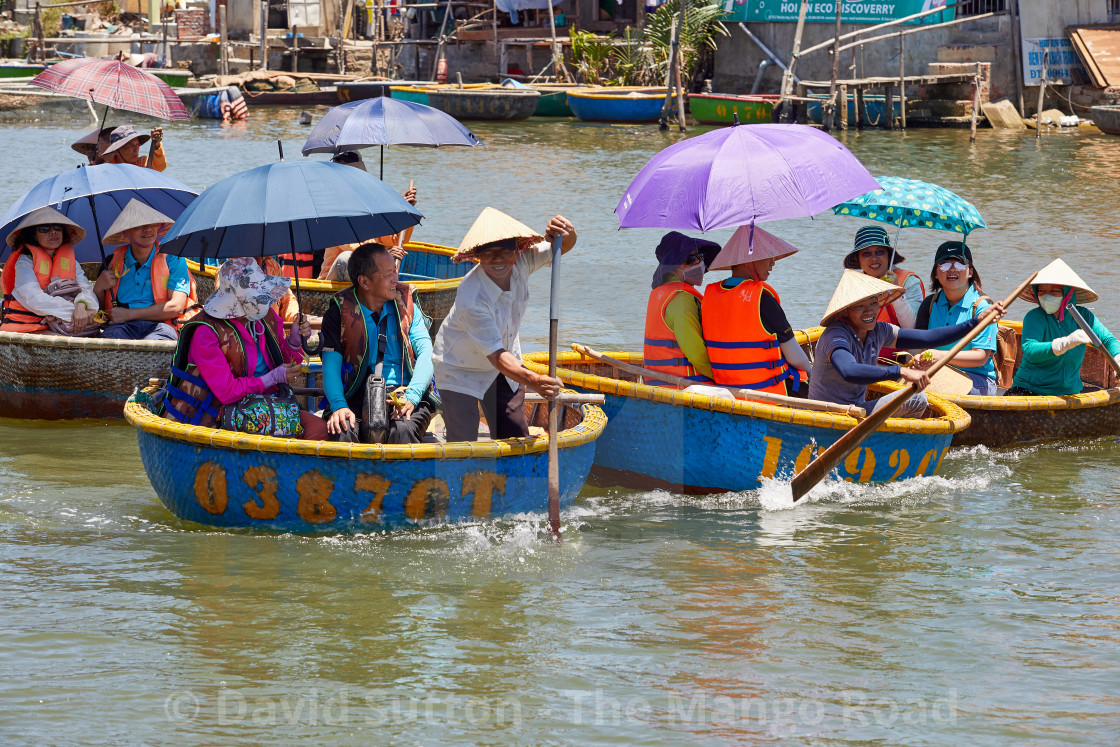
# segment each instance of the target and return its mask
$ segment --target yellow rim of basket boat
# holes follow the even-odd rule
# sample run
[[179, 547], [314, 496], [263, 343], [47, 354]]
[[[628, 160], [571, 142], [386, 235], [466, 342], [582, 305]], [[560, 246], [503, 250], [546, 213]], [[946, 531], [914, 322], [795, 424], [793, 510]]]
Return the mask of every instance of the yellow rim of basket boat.
[[[444, 444], [425, 443], [401, 445], [359, 444], [281, 438], [253, 435], [199, 426], [185, 425], [154, 414], [145, 406], [136, 401], [134, 396], [127, 401], [124, 410], [125, 419], [136, 428], [150, 434], [202, 445], [245, 451], [353, 459], [376, 460], [497, 458], [548, 452], [548, 435], [475, 442], [456, 442]], [[601, 434], [607, 423], [606, 414], [597, 405], [579, 404], [583, 417], [581, 423], [558, 433], [558, 448], [563, 449], [591, 443]], [[153, 386], [143, 389], [150, 397], [156, 390]]]
[[[300, 288], [307, 291], [333, 293], [351, 287], [351, 282], [332, 282], [324, 280], [305, 278], [300, 278]], [[459, 277], [450, 279], [406, 281], [420, 292], [431, 292], [445, 290], [454, 290], [463, 278]], [[423, 242], [407, 242], [404, 246], [405, 250], [417, 250], [451, 257], [456, 253], [456, 249], [440, 245]], [[217, 268], [213, 267], [202, 268], [195, 260], [186, 260], [191, 272], [212, 278], [216, 278]], [[294, 290], [294, 278], [291, 285]]]
[[[965, 409], [992, 411], [1039, 411], [1088, 409], [1100, 407], [1120, 402], [1120, 388], [1112, 388], [1094, 392], [1055, 396], [1024, 396], [938, 395], [948, 401]], [[1022, 339], [1022, 322], [1001, 322], [1001, 326], [1006, 326], [1015, 330]]]
[[[573, 351], [558, 352], [558, 377], [567, 385], [602, 393], [624, 396], [683, 407], [747, 416], [778, 422], [815, 427], [849, 430], [860, 422], [847, 415], [774, 405], [744, 400], [731, 400], [711, 395], [687, 393], [677, 390], [634, 383], [583, 373], [559, 367], [573, 361], [595, 361]], [[930, 407], [941, 414], [936, 418], [919, 419], [889, 418], [879, 430], [894, 433], [908, 433], [932, 435], [957, 433], [968, 427], [972, 418], [960, 407], [936, 395], [928, 395]], [[533, 353], [524, 356], [524, 365], [539, 373], [547, 373], [547, 353]], [[641, 365], [643, 356], [639, 354], [622, 352], [603, 353], [626, 363]], [[816, 328], [807, 335], [799, 330], [796, 337], [803, 345], [820, 328]], [[884, 382], [877, 386], [893, 391], [902, 388], [898, 383]]]
[[108, 351], [147, 352], [164, 352], [170, 355], [175, 349], [176, 341], [166, 340], [131, 340], [64, 336], [45, 333], [0, 332], [0, 343], [11, 345], [19, 345], [38, 348], [57, 348]]
[[[663, 91], [646, 86], [642, 87], [615, 87], [569, 91], [567, 95], [579, 98], [635, 100], [658, 99], [664, 99], [668, 95]], [[640, 94], [635, 97], [634, 93]]]

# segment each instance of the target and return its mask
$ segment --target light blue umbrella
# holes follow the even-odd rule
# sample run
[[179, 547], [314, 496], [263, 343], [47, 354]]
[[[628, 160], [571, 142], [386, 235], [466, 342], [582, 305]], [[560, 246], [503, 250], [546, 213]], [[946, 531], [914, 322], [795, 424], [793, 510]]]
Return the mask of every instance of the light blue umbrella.
[[233, 174], [206, 189], [180, 216], [161, 243], [161, 250], [168, 254], [204, 258], [258, 257], [310, 252], [344, 244], [358, 242], [396, 233], [419, 223], [423, 215], [382, 181], [360, 169], [329, 162], [279, 162]]
[[105, 257], [100, 241], [102, 230], [108, 228], [132, 199], [136, 199], [175, 220], [198, 194], [173, 178], [155, 170], [124, 164], [102, 164], [71, 169], [38, 183], [11, 206], [0, 221], [0, 236], [7, 236], [24, 216], [41, 207], [49, 206], [61, 212], [87, 230], [86, 237], [74, 247], [77, 262], [102, 261]]
[[918, 227], [960, 233], [966, 237], [975, 228], [986, 228], [986, 224], [975, 207], [971, 203], [949, 190], [937, 185], [917, 180], [894, 177], [876, 177], [881, 187], [833, 207], [833, 212], [838, 215], [848, 215], [895, 225], [900, 229], [904, 227]]
[[381, 176], [383, 177], [384, 146], [395, 144], [434, 147], [451, 145], [472, 146], [482, 143], [478, 138], [454, 118], [442, 111], [419, 103], [383, 97], [347, 103], [331, 108], [313, 129], [302, 149], [303, 156], [312, 153], [333, 153], [381, 145]]

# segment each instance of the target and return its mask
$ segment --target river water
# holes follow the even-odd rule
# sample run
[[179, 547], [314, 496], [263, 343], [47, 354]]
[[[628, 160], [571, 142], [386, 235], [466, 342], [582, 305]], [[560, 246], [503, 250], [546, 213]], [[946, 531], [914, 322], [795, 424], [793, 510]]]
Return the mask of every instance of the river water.
[[[177, 521], [155, 498], [140, 464], [134, 433], [126, 426], [28, 424], [0, 423], [0, 739], [7, 743], [218, 743], [733, 744], [777, 741], [934, 744], [1114, 743], [1120, 734], [1120, 447], [1115, 439], [997, 452], [982, 447], [949, 453], [938, 476], [878, 487], [835, 485], [795, 510], [766, 511], [754, 492], [701, 498], [589, 488], [564, 518], [564, 542], [553, 546], [541, 515], [368, 536], [297, 537], [214, 531]], [[638, 349], [658, 231], [618, 230], [613, 209], [629, 180], [651, 155], [680, 137], [650, 128], [533, 121], [474, 126], [486, 148], [386, 149], [385, 180], [402, 191], [414, 178], [427, 219], [415, 238], [456, 245], [479, 210], [491, 204], [537, 227], [558, 211], [577, 224], [579, 246], [564, 258], [562, 339], [609, 349]], [[975, 203], [991, 227], [972, 236], [977, 265], [991, 296], [1004, 295], [1030, 272], [1060, 254], [1102, 295], [1095, 309], [1104, 322], [1120, 326], [1115, 259], [1120, 242], [1116, 213], [1120, 139], [1084, 132], [1029, 134], [981, 131], [974, 146], [961, 131], [872, 132], [840, 136], [874, 174], [923, 178], [957, 191]], [[294, 112], [255, 112], [248, 124], [179, 123], [166, 127], [170, 173], [198, 190], [231, 173], [275, 160], [278, 137], [294, 159], [307, 132]], [[803, 251], [779, 263], [771, 278], [795, 327], [818, 323], [859, 221], [829, 216], [766, 225]], [[41, 178], [78, 162], [67, 146], [91, 124], [7, 124], [0, 205], [8, 205]], [[547, 273], [539, 274], [523, 334], [525, 350], [543, 349], [547, 332]], [[951, 236], [907, 229], [900, 238], [908, 267], [927, 275], [935, 245]]]

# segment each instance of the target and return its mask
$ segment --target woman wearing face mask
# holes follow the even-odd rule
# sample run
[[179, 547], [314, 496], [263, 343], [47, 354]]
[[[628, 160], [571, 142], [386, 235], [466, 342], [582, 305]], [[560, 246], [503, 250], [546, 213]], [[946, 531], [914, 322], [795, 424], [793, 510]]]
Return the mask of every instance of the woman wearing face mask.
[[[663, 237], [655, 252], [659, 264], [653, 275], [652, 289], [647, 304], [644, 339], [644, 366], [651, 370], [701, 383], [713, 381], [713, 374], [703, 335], [701, 319], [701, 287], [705, 272], [720, 250], [719, 244], [695, 238], [673, 231]], [[646, 379], [648, 385], [681, 388], [658, 380]]]
[[[1021, 360], [1014, 379], [1013, 387], [1005, 393], [1010, 396], [1052, 395], [1057, 396], [1081, 393], [1084, 389], [1080, 376], [1086, 346], [1090, 343], [1089, 338], [1066, 308], [1067, 303], [1092, 303], [1099, 298], [1062, 259], [1056, 259], [1037, 274], [1034, 282], [1020, 297], [1038, 305], [1026, 313], [1023, 324]], [[1078, 305], [1077, 309], [1106, 347], [1108, 354], [1120, 361], [1120, 343], [1091, 311]]]
[[[971, 252], [962, 242], [950, 241], [940, 245], [937, 250], [931, 275], [932, 292], [923, 302], [918, 312], [915, 328], [932, 330], [957, 325], [981, 316], [992, 301], [983, 295], [980, 277], [973, 264]], [[992, 396], [997, 395], [997, 380], [994, 359], [997, 341], [997, 325], [989, 325], [949, 362], [972, 380], [973, 387], [969, 394]], [[934, 362], [939, 361], [952, 346], [951, 342], [933, 350], [925, 351], [922, 355]]]
[[[272, 307], [288, 290], [290, 279], [266, 275], [251, 258], [235, 258], [225, 262], [219, 270], [219, 287], [205, 302], [203, 311], [182, 328], [173, 361], [163, 416], [188, 424], [217, 427], [221, 407], [237, 402], [248, 394], [273, 394], [281, 384], [296, 385], [301, 379], [302, 352], [300, 335], [310, 336], [310, 326], [305, 316], [285, 335], [282, 321]], [[328, 436], [325, 421], [302, 410], [300, 416], [304, 439], [323, 440]]]
[[724, 248], [712, 263], [712, 269], [731, 269], [732, 277], [707, 287], [701, 307], [704, 336], [716, 383], [784, 395], [805, 396], [811, 363], [799, 344], [781, 306], [778, 294], [767, 282], [777, 260], [798, 252], [792, 245], [756, 226], [743, 226], [738, 228]]

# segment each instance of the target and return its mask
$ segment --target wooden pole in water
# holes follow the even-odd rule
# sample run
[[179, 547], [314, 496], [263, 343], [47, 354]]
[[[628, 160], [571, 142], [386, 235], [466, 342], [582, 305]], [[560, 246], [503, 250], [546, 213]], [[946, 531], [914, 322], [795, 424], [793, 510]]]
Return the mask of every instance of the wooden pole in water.
[[830, 84], [828, 110], [824, 111], [823, 128], [826, 132], [831, 131], [835, 120], [837, 107], [836, 101], [837, 93], [837, 83], [839, 68], [839, 53], [841, 30], [841, 11], [842, 5], [838, 0], [835, 4], [835, 32], [832, 52], [833, 60]]
[[980, 107], [980, 91], [981, 79], [979, 71], [980, 67], [977, 62], [977, 72], [974, 78], [974, 93], [972, 105], [970, 132], [970, 143], [975, 142], [978, 116], [978, 111]]
[[781, 108], [781, 120], [790, 121], [790, 116], [784, 101], [792, 92], [794, 80], [794, 73], [800, 52], [801, 41], [808, 8], [808, 0], [801, 0], [790, 62], [783, 74], [780, 99], [778, 104]]
[[901, 124], [901, 129], [905, 130], [907, 125], [906, 112], [905, 53], [905, 38], [901, 29], [898, 35], [899, 43], [899, 92]]
[[[564, 405], [552, 400], [549, 404], [548, 479], [548, 509], [550, 528], [554, 539], [560, 541], [560, 525], [559, 502], [560, 496], [558, 454], [558, 434], [560, 430], [560, 414]], [[552, 240], [552, 259], [550, 285], [549, 358], [549, 376], [555, 379], [557, 370], [558, 322], [559, 318], [559, 273], [562, 250], [563, 236], [557, 235]]]
[[839, 130], [847, 130], [849, 125], [848, 112], [848, 87], [845, 85], [840, 85], [838, 92], [839, 120]]
[[1015, 67], [1015, 76], [1018, 104], [1018, 110], [1021, 117], [1025, 118], [1024, 85], [1022, 63], [1022, 35], [1018, 7], [1018, 0], [1011, 0], [1010, 7], [1012, 34], [1012, 41], [1015, 49], [1013, 59]]
[[666, 77], [666, 95], [662, 108], [659, 126], [661, 130], [667, 130], [669, 112], [672, 107], [672, 89], [674, 78], [674, 67], [676, 63], [676, 52], [679, 42], [679, 30], [678, 17], [674, 17], [671, 22], [670, 45], [670, 57]]
[[[889, 395], [891, 400], [873, 412], [857, 426], [842, 436], [793, 478], [791, 488], [794, 502], [798, 501], [826, 476], [890, 417], [918, 388], [912, 383]], [[979, 323], [939, 360], [928, 369], [927, 373], [931, 376], [946, 365], [995, 319], [995, 308], [990, 308], [984, 313]], [[1036, 277], [1036, 271], [1002, 302], [1006, 310]]]
[[1046, 67], [1048, 52], [1044, 50], [1042, 60], [1042, 76], [1040, 80], [1036, 112], [1036, 139], [1040, 139], [1042, 128], [1041, 116], [1043, 109], [1046, 84]]

